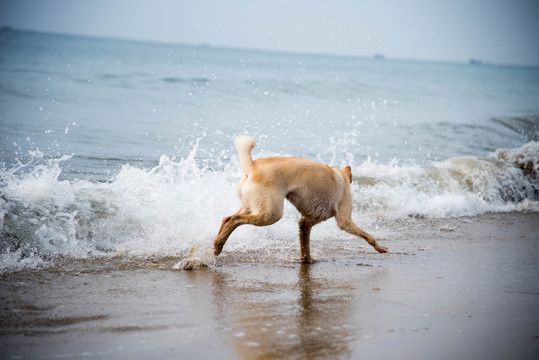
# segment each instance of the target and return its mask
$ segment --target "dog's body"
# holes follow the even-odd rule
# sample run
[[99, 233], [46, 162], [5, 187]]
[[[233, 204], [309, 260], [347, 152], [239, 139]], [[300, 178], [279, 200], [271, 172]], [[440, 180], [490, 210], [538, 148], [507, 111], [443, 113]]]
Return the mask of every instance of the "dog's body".
[[291, 202], [303, 216], [299, 219], [300, 241], [300, 252], [302, 261], [308, 263], [312, 262], [309, 245], [311, 227], [332, 217], [336, 218], [338, 226], [343, 230], [363, 238], [379, 252], [384, 253], [388, 251], [387, 247], [379, 246], [372, 236], [361, 229], [353, 222], [351, 217], [353, 205], [350, 189], [350, 184], [352, 180], [351, 168], [338, 169], [306, 159], [291, 157], [277, 157], [263, 158], [253, 161], [251, 155], [251, 151], [255, 144], [254, 138], [247, 136], [236, 138], [235, 143], [238, 153], [240, 166], [244, 174], [238, 185], [238, 194], [242, 202], [242, 208], [234, 215], [224, 218], [217, 237], [214, 243], [215, 255], [219, 255], [227, 239], [238, 226], [248, 224], [259, 226], [267, 226], [275, 223], [282, 217], [285, 198]]

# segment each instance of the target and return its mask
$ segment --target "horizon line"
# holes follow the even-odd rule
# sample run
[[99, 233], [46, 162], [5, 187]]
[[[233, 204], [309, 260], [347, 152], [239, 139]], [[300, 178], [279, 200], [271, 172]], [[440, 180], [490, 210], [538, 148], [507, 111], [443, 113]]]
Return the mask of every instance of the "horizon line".
[[409, 58], [388, 56], [384, 53], [378, 52], [369, 55], [329, 53], [314, 51], [310, 51], [288, 50], [246, 47], [240, 46], [221, 45], [203, 42], [204, 43], [192, 43], [161, 40], [111, 36], [112, 35], [92, 35], [84, 33], [61, 32], [19, 28], [8, 25], [1, 25], [0, 32], [8, 31], [34, 33], [57, 36], [66, 36], [118, 41], [134, 42], [161, 45], [171, 45], [207, 48], [238, 51], [247, 51], [273, 53], [291, 55], [304, 55], [328, 57], [359, 59], [382, 61], [400, 61], [432, 63], [460, 65], [481, 66], [517, 67], [530, 68], [539, 68], [539, 64], [515, 63], [502, 63], [494, 62], [476, 57], [470, 57], [466, 60], [456, 61], [458, 60], [426, 59], [410, 57]]

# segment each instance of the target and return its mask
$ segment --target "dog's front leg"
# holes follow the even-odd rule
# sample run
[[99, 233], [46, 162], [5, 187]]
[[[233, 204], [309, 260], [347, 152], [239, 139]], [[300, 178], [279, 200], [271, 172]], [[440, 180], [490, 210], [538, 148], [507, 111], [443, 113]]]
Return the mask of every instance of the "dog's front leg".
[[300, 247], [300, 260], [304, 263], [312, 263], [313, 261], [310, 255], [310, 235], [311, 229], [314, 224], [310, 221], [303, 217], [301, 217], [298, 223], [299, 225]]
[[343, 230], [351, 234], [355, 235], [364, 239], [380, 253], [387, 253], [389, 248], [379, 245], [372, 235], [369, 234], [360, 228], [350, 219], [338, 219], [338, 226]]

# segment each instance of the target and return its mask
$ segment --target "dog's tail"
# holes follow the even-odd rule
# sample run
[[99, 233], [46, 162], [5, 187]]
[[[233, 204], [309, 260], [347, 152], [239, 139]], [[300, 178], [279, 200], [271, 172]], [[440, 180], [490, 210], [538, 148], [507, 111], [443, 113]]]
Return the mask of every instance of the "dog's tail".
[[238, 153], [239, 161], [241, 170], [246, 174], [250, 174], [253, 162], [251, 155], [251, 151], [256, 144], [255, 140], [249, 136], [241, 136], [236, 138], [234, 142]]

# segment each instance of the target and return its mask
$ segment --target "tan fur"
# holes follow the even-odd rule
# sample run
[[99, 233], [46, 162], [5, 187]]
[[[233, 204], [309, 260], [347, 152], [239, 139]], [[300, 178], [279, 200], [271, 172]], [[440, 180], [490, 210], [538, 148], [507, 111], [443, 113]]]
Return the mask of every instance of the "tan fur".
[[238, 227], [245, 224], [250, 224], [258, 226], [267, 226], [275, 223], [282, 217], [285, 198], [291, 202], [303, 216], [299, 219], [301, 261], [308, 263], [312, 262], [310, 254], [310, 231], [313, 226], [332, 217], [336, 218], [337, 224], [342, 230], [363, 238], [379, 252], [384, 253], [388, 251], [387, 247], [379, 246], [373, 237], [361, 229], [353, 222], [351, 217], [353, 205], [350, 189], [352, 178], [351, 168], [338, 169], [306, 159], [291, 157], [276, 157], [262, 158], [252, 162], [251, 151], [255, 144], [254, 138], [244, 136], [235, 140], [241, 167], [244, 173], [238, 185], [238, 195], [242, 202], [242, 208], [236, 213], [223, 219], [221, 227], [214, 243], [215, 255], [219, 255], [225, 243], [233, 231]]

